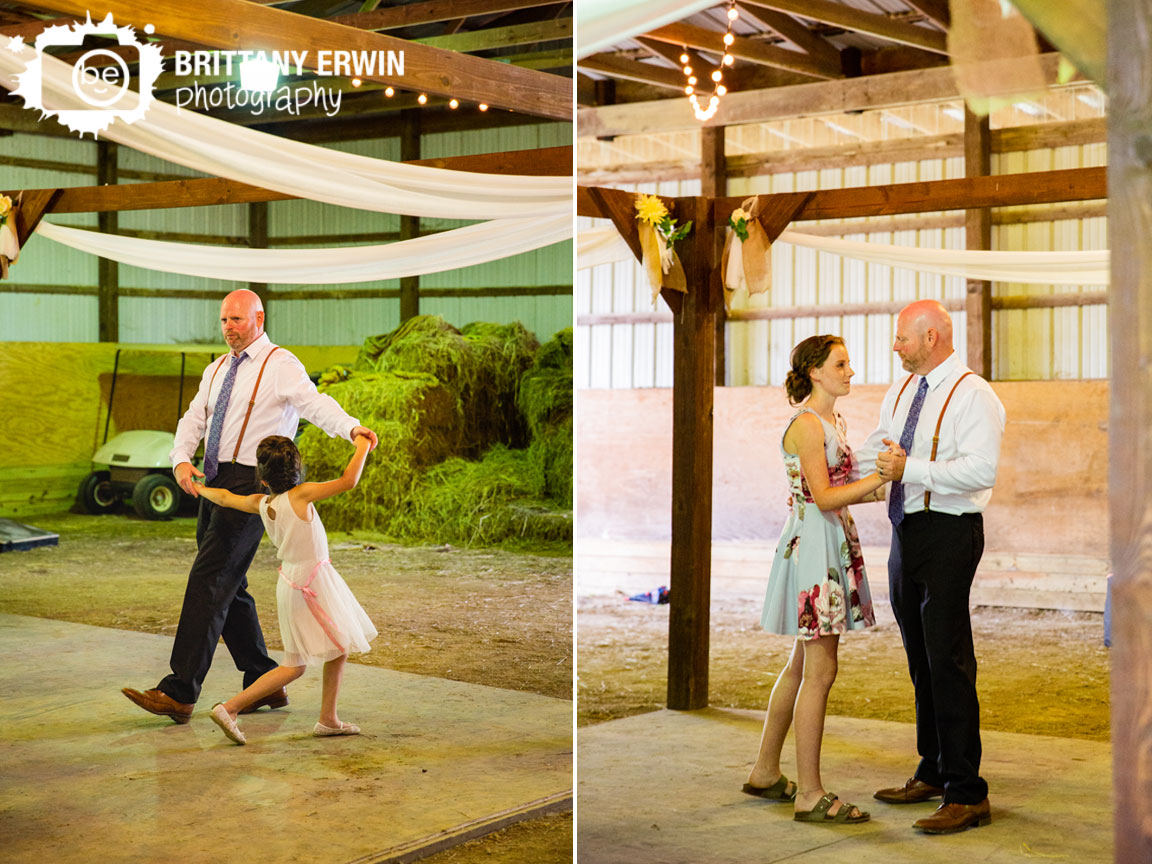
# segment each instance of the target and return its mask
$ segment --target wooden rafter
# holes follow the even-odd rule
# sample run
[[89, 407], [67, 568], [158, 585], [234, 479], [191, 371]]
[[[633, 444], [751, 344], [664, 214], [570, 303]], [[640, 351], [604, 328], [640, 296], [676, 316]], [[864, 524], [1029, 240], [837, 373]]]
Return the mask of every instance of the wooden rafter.
[[555, 4], [558, 0], [429, 0], [420, 2], [357, 13], [334, 16], [331, 21], [360, 29], [379, 31], [445, 21], [460, 20], [479, 15], [488, 15]]
[[905, 3], [923, 15], [942, 30], [947, 31], [951, 23], [949, 6], [947, 0], [904, 0]]
[[625, 59], [612, 54], [599, 54], [584, 58], [579, 61], [579, 66], [584, 69], [617, 78], [636, 81], [682, 92], [685, 85], [685, 76], [678, 70], [670, 69], [665, 66], [639, 62]]
[[411, 42], [457, 52], [476, 52], [499, 48], [572, 38], [572, 18], [532, 22], [472, 31], [463, 31], [452, 34], [418, 38]]
[[[277, 200], [291, 200], [297, 197], [221, 178], [206, 178], [149, 183], [25, 191], [25, 200], [51, 200], [50, 213], [105, 212], [243, 203]], [[539, 176], [568, 176], [571, 172], [572, 147], [567, 146], [524, 151], [515, 151], [446, 158], [418, 160], [407, 163], [454, 170], [496, 174], [533, 174]], [[11, 190], [1, 194], [18, 195], [20, 190]]]
[[378, 73], [362, 78], [405, 88], [562, 120], [570, 119], [572, 111], [571, 82], [565, 78], [400, 39], [237, 0], [200, 0], [193, 16], [180, 0], [150, 0], [146, 7], [136, 0], [102, 0], [93, 4], [82, 0], [35, 0], [38, 7], [65, 14], [80, 15], [90, 12], [95, 19], [111, 13], [117, 22], [141, 29], [151, 23], [158, 33], [180, 39], [188, 39], [217, 49], [240, 50], [259, 45], [263, 50], [308, 51], [313, 61], [321, 50], [367, 51], [405, 51], [405, 75]]
[[790, 14], [873, 36], [893, 42], [909, 45], [942, 54], [947, 54], [946, 37], [944, 32], [891, 19], [884, 15], [867, 12], [829, 0], [744, 0], [750, 5], [769, 8]]
[[743, 7], [741, 11], [748, 17], [760, 22], [803, 51], [824, 63], [830, 68], [841, 68], [840, 51], [825, 39], [814, 33], [794, 18], [788, 15], [765, 6], [751, 3], [737, 4]]
[[[795, 72], [816, 78], [829, 79], [843, 77], [839, 64], [833, 66], [810, 55], [766, 45], [746, 38], [737, 37], [727, 51], [738, 59]], [[716, 53], [724, 53], [723, 33], [682, 23], [674, 23], [656, 29], [645, 34], [649, 38], [675, 45], [684, 45]]]

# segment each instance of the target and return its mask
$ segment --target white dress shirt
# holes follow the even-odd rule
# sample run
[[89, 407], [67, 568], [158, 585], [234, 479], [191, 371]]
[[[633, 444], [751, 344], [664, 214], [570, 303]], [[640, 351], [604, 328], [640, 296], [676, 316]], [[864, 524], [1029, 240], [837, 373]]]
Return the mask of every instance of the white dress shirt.
[[[236, 461], [250, 467], [256, 466], [256, 450], [261, 439], [273, 435], [295, 437], [300, 417], [304, 417], [332, 437], [337, 436], [351, 440], [351, 430], [360, 424], [358, 420], [349, 416], [333, 398], [318, 392], [299, 360], [290, 352], [282, 348], [271, 356], [264, 371]], [[183, 462], [190, 462], [200, 443], [207, 435], [217, 399], [233, 355], [230, 351], [211, 363], [204, 371], [199, 389], [178, 425], [174, 447], [169, 456], [173, 467]], [[232, 460], [260, 369], [274, 346], [265, 333], [243, 350], [248, 356], [238, 367], [221, 434], [219, 461], [221, 465]]]
[[[902, 481], [905, 485], [905, 513], [923, 512], [925, 490], [932, 491], [930, 510], [954, 515], [983, 512], [990, 499], [997, 472], [1001, 441], [1006, 419], [1005, 410], [989, 384], [978, 375], [969, 375], [959, 384], [943, 416], [936, 459], [930, 462], [933, 435], [942, 409], [954, 385], [967, 370], [954, 353], [927, 374], [928, 389], [905, 466]], [[878, 452], [888, 449], [883, 440], [899, 441], [920, 380], [915, 374], [905, 389], [906, 376], [901, 376], [888, 391], [882, 404], [879, 425], [857, 451], [861, 474], [872, 472]], [[896, 399], [903, 387], [904, 391], [897, 406]]]

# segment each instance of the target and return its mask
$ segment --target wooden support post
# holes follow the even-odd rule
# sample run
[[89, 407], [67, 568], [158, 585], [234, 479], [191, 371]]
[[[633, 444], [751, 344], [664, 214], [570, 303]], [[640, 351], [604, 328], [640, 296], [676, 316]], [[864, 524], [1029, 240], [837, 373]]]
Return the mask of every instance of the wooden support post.
[[[248, 248], [268, 248], [268, 202], [253, 202], [248, 205]], [[265, 319], [264, 327], [269, 328], [269, 295], [267, 283], [249, 283], [249, 289], [253, 291], [259, 296], [264, 309]]]
[[[967, 283], [966, 307], [967, 331], [967, 366], [986, 379], [990, 379], [992, 374], [991, 347], [991, 281], [969, 279]], [[991, 137], [988, 117], [979, 118], [965, 107], [964, 146], [966, 178], [985, 177], [990, 174]], [[991, 246], [991, 214], [988, 208], [965, 210], [966, 250], [989, 250]]]
[[[421, 142], [420, 111], [412, 109], [401, 111], [401, 133], [400, 138], [401, 150], [400, 161], [412, 161], [420, 159]], [[406, 276], [400, 278], [400, 322], [406, 321], [420, 314], [420, 276]], [[400, 241], [409, 240], [420, 236], [420, 217], [403, 215], [400, 218]]]
[[1111, 717], [1114, 791], [1114, 854], [1116, 862], [1152, 861], [1152, 824], [1147, 817], [1147, 802], [1152, 795], [1152, 671], [1152, 548], [1149, 515], [1152, 499], [1152, 384], [1147, 371], [1152, 364], [1152, 216], [1146, 203], [1152, 199], [1152, 58], [1147, 51], [1146, 36], [1152, 26], [1152, 6], [1139, 0], [1112, 0], [1108, 3], [1107, 84], [1110, 105], [1108, 138], [1109, 238], [1111, 253], [1110, 317], [1111, 381], [1109, 436], [1109, 481], [1112, 623]]
[[[119, 300], [118, 262], [100, 256], [98, 260], [98, 342], [119, 342], [118, 304]], [[116, 185], [118, 181], [118, 145], [108, 141], [97, 141], [97, 186]], [[114, 212], [99, 212], [98, 217], [98, 230], [104, 234], [115, 234], [118, 227], [118, 214]]]
[[[709, 199], [727, 197], [727, 168], [725, 158], [725, 127], [706, 127], [701, 130], [701, 195]], [[722, 304], [717, 311], [715, 325], [715, 385], [724, 386], [726, 382], [726, 318]], [[714, 260], [719, 261], [723, 245], [723, 232], [713, 232], [718, 245], [714, 253]]]
[[672, 504], [668, 687], [668, 707], [677, 710], [699, 709], [708, 706], [708, 680], [713, 461], [713, 422], [715, 318], [721, 295], [715, 250], [715, 235], [710, 198], [677, 198], [673, 214], [677, 221], [693, 220], [692, 234], [677, 246], [689, 286], [674, 320], [672, 486]]

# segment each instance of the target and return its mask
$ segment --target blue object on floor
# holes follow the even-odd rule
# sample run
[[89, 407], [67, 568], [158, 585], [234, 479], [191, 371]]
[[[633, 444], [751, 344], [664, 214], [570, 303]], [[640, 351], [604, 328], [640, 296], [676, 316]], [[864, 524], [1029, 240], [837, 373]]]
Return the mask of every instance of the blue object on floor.
[[1112, 644], [1111, 635], [1111, 573], [1106, 577], [1106, 596], [1103, 621], [1104, 623], [1104, 645], [1110, 648]]
[[59, 535], [54, 533], [5, 519], [0, 519], [0, 552], [25, 550], [41, 546], [53, 546], [58, 545]]
[[629, 597], [629, 601], [634, 601], [648, 603], [653, 603], [653, 596], [651, 591], [645, 592]]
[[657, 593], [657, 603], [661, 605], [670, 603], [670, 590], [665, 586], [660, 586]]
[[654, 594], [650, 591], [637, 594], [629, 597], [630, 601], [642, 602], [652, 604], [668, 604], [670, 593], [667, 586], [660, 586]]

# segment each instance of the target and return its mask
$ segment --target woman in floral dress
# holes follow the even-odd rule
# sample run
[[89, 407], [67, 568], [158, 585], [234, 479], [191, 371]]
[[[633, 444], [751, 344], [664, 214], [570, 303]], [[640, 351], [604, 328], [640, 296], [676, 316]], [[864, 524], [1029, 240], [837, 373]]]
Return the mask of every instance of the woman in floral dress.
[[[836, 675], [839, 634], [874, 625], [875, 620], [856, 529], [846, 505], [879, 498], [883, 483], [875, 472], [860, 480], [841, 416], [834, 411], [836, 399], [848, 394], [853, 373], [843, 339], [830, 334], [807, 338], [794, 348], [785, 387], [791, 404], [801, 406], [788, 423], [780, 445], [791, 488], [790, 513], [775, 554], [760, 625], [767, 631], [796, 637], [792, 652], [772, 691], [758, 757], [742, 791], [758, 797], [794, 801], [794, 818], [799, 821], [854, 823], [867, 821], [870, 815], [826, 792], [821, 781], [819, 763], [828, 693]], [[779, 766], [784, 738], [794, 718], [798, 785], [784, 777]]]

